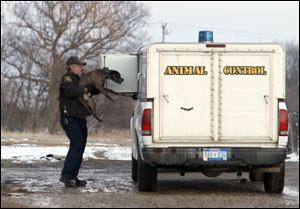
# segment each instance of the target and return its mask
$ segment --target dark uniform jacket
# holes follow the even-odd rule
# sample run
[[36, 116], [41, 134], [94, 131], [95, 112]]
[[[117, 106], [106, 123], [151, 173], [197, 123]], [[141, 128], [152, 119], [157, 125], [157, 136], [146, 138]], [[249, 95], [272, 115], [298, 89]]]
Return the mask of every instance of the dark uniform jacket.
[[[67, 72], [62, 78], [60, 84], [59, 102], [59, 106], [60, 112], [62, 116], [75, 116], [80, 118], [84, 118], [87, 116], [91, 115], [89, 111], [79, 102], [78, 98], [84, 94], [85, 92], [85, 87], [79, 86], [78, 84], [80, 80], [79, 76], [71, 72]], [[93, 95], [99, 94], [99, 91], [93, 86], [87, 86], [89, 92]]]

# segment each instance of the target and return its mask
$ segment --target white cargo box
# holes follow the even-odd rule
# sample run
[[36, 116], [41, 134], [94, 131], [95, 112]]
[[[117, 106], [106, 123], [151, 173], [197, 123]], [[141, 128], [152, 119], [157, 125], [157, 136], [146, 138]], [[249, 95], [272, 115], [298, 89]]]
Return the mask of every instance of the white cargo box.
[[[138, 99], [130, 122], [133, 145], [132, 176], [134, 181], [137, 175], [138, 188], [142, 191], [152, 191], [156, 188], [157, 168], [161, 167], [176, 168], [183, 172], [190, 167], [203, 173], [207, 176], [217, 176], [224, 172], [250, 172], [249, 178], [253, 180], [252, 176], [264, 175], [265, 191], [269, 193], [281, 193], [284, 185], [284, 161], [286, 157], [286, 147], [288, 140], [288, 113], [284, 102], [285, 96], [285, 52], [279, 45], [259, 43], [255, 44], [221, 43], [157, 43], [143, 48], [139, 51], [138, 64]], [[199, 34], [199, 40], [206, 39], [212, 39], [212, 33], [202, 30]], [[274, 181], [275, 177], [279, 181]]]
[[278, 138], [278, 118], [277, 114], [278, 108], [278, 99], [285, 99], [285, 52], [280, 46], [272, 44], [210, 44], [218, 47], [209, 47], [205, 44], [155, 44], [145, 49], [147, 61], [146, 91], [146, 98], [154, 98], [154, 141], [179, 142], [183, 140], [193, 142], [202, 142], [221, 141], [225, 143], [250, 142], [257, 142], [274, 143]]
[[133, 93], [139, 91], [140, 98], [153, 99], [153, 141], [160, 142], [178, 142], [183, 141], [209, 143], [216, 141], [235, 144], [248, 142], [273, 143], [278, 139], [278, 99], [285, 99], [285, 52], [278, 44], [240, 44], [224, 43], [220, 44], [186, 43], [166, 43], [164, 44], [153, 44], [144, 48], [139, 52], [139, 56], [133, 55], [106, 55], [106, 66], [119, 71], [126, 81], [121, 85], [110, 83], [108, 87], [118, 92], [129, 92]]

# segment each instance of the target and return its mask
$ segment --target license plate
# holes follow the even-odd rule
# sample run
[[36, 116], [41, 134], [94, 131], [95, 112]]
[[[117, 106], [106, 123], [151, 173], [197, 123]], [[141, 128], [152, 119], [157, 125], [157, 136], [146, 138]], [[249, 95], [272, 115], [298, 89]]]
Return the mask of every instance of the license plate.
[[227, 157], [228, 151], [226, 148], [204, 148], [203, 151], [203, 160], [206, 161], [227, 161]]

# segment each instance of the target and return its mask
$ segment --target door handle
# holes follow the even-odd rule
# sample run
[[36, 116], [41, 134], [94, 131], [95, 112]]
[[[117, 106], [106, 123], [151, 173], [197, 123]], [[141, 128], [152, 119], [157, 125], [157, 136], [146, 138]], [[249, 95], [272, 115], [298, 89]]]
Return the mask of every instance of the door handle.
[[138, 73], [137, 78], [138, 76], [138, 80], [140, 80], [143, 75], [142, 73]]
[[180, 109], [184, 110], [185, 111], [190, 111], [194, 109], [193, 107], [189, 108], [180, 107]]

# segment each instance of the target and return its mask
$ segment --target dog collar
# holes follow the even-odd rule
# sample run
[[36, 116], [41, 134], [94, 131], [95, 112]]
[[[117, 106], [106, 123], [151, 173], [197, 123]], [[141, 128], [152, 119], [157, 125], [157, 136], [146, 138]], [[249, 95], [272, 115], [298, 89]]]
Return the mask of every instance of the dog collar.
[[103, 74], [104, 75], [106, 79], [110, 77], [110, 70], [106, 67], [105, 66], [102, 70]]

